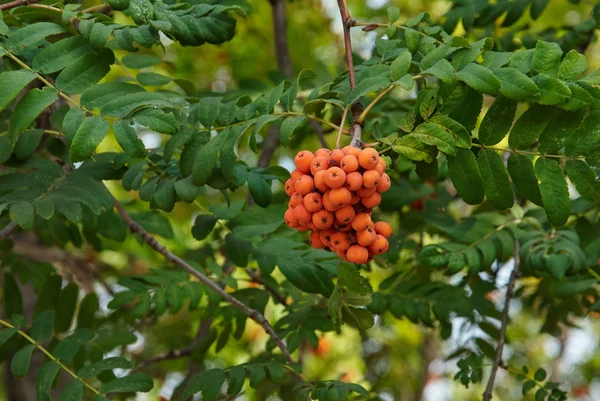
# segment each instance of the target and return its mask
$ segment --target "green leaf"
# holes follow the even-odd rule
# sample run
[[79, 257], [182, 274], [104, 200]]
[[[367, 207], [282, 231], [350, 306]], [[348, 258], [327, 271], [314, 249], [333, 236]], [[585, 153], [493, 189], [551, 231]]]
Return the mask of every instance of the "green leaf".
[[272, 198], [272, 192], [270, 183], [263, 179], [261, 175], [254, 173], [250, 173], [248, 177], [248, 184], [250, 193], [256, 204], [262, 207], [267, 207], [270, 205]]
[[16, 222], [23, 230], [28, 230], [32, 228], [34, 223], [35, 218], [34, 207], [30, 202], [23, 201], [18, 203], [12, 204], [9, 208], [12, 220]]
[[73, 36], [61, 40], [45, 48], [35, 56], [32, 62], [33, 69], [45, 74], [53, 73], [59, 71], [72, 64], [81, 57], [92, 52], [92, 48], [89, 42], [82, 36]]
[[120, 120], [113, 123], [113, 128], [117, 142], [126, 153], [133, 158], [145, 158], [147, 154], [144, 143], [138, 138], [136, 130], [126, 121]]
[[8, 138], [13, 145], [16, 143], [19, 133], [25, 129], [49, 106], [57, 100], [57, 94], [55, 90], [49, 87], [46, 87], [41, 90], [36, 88], [27, 92], [19, 102], [10, 117], [8, 128]]
[[516, 111], [517, 103], [514, 101], [502, 96], [498, 96], [483, 118], [478, 133], [478, 138], [482, 144], [490, 146], [497, 144], [507, 135], [512, 125]]
[[60, 90], [69, 93], [77, 94], [83, 92], [92, 85], [97, 84], [110, 70], [110, 66], [115, 62], [114, 54], [110, 49], [105, 49], [98, 54], [92, 53], [87, 54], [79, 58], [65, 68], [56, 79], [55, 85]]
[[570, 50], [564, 58], [560, 64], [558, 70], [558, 78], [562, 80], [571, 81], [575, 80], [582, 74], [586, 71], [588, 66], [586, 57], [575, 50]]
[[434, 65], [440, 60], [446, 57], [453, 50], [449, 46], [445, 44], [440, 45], [424, 55], [419, 64], [419, 68], [422, 70], [426, 70]]
[[75, 162], [82, 161], [90, 157], [104, 138], [108, 132], [110, 127], [109, 123], [101, 117], [95, 116], [88, 118], [86, 118], [78, 129], [71, 145], [70, 154], [71, 161]]
[[546, 8], [549, 2], [549, 0], [532, 0], [530, 10], [530, 14], [532, 19], [535, 20], [541, 15]]
[[545, 390], [546, 389], [541, 388], [537, 390], [535, 394], [535, 401], [545, 401], [546, 399], [547, 394]]
[[552, 118], [546, 127], [539, 139], [539, 151], [542, 153], [555, 153], [564, 147], [565, 143], [577, 129], [584, 117], [585, 113], [584, 111], [575, 112], [563, 110], [552, 110]]
[[35, 209], [35, 213], [47, 220], [51, 218], [54, 214], [55, 209], [54, 204], [51, 199], [46, 198], [42, 198], [34, 201], [33, 204]]
[[11, 273], [5, 271], [3, 278], [4, 283], [3, 289], [3, 293], [5, 314], [8, 316], [21, 315], [23, 311], [23, 300], [18, 286], [15, 279]]
[[228, 376], [228, 380], [227, 395], [236, 395], [240, 393], [243, 387], [245, 380], [246, 373], [244, 366], [235, 366], [231, 368]]
[[92, 86], [83, 93], [81, 97], [81, 105], [88, 108], [100, 108], [106, 104], [107, 104], [126, 95], [145, 92], [144, 88], [138, 85], [121, 82], [108, 82]]
[[534, 388], [537, 386], [536, 382], [532, 381], [527, 381], [523, 386], [522, 391], [522, 395], [526, 395], [529, 392]]
[[90, 42], [94, 49], [99, 51], [103, 49], [109, 37], [115, 28], [115, 25], [105, 25], [102, 23], [94, 23], [90, 32], [89, 38]]
[[429, 163], [434, 161], [438, 153], [436, 148], [432, 146], [429, 146], [420, 141], [416, 136], [411, 134], [400, 137], [392, 146], [393, 151], [415, 161], [423, 161]]
[[150, 108], [146, 108], [135, 113], [132, 117], [136, 122], [157, 132], [165, 134], [174, 134], [177, 130], [178, 123], [175, 117], [172, 113], [166, 113], [159, 109]]
[[581, 160], [568, 160], [566, 164], [566, 172], [580, 194], [589, 202], [596, 205], [600, 204], [600, 181], [598, 181], [596, 174], [587, 163]]
[[59, 25], [49, 22], [37, 22], [16, 30], [12, 33], [5, 46], [8, 51], [16, 55], [24, 54], [30, 47], [38, 44], [43, 41], [46, 37], [64, 32], [64, 29]]
[[292, 116], [287, 118], [281, 123], [280, 130], [280, 143], [284, 146], [289, 146], [291, 137], [294, 132], [299, 125], [305, 121], [306, 121], [306, 117], [302, 116]]
[[51, 393], [52, 387], [58, 373], [61, 369], [60, 365], [54, 361], [50, 360], [42, 365], [36, 377], [36, 381], [35, 385], [36, 389], [36, 397], [38, 401], [52, 401]]
[[490, 50], [493, 46], [493, 40], [489, 36], [478, 41], [473, 43], [467, 48], [463, 48], [459, 49], [452, 54], [452, 64], [457, 71], [461, 70], [469, 64], [477, 59], [484, 49]]
[[270, 361], [265, 364], [265, 366], [272, 380], [276, 382], [280, 382], [283, 381], [284, 377], [284, 372], [283, 365], [279, 362], [274, 361]]
[[251, 242], [237, 235], [231, 233], [226, 236], [225, 241], [225, 245], [227, 254], [233, 263], [237, 266], [246, 267], [248, 263], [248, 258], [252, 249]]
[[144, 373], [135, 373], [128, 376], [119, 378], [104, 384], [100, 388], [101, 393], [108, 393], [137, 392], [149, 392], [153, 387], [153, 382], [152, 377]]
[[400, 17], [400, 8], [396, 7], [387, 7], [386, 11], [388, 18], [391, 23], [395, 23]]
[[508, 209], [514, 204], [513, 194], [506, 168], [500, 155], [492, 150], [484, 149], [479, 152], [478, 159], [478, 163], [483, 181], [484, 191], [487, 198], [496, 209]]
[[3, 163], [11, 157], [13, 149], [13, 145], [10, 141], [8, 135], [4, 134], [5, 135], [0, 135], [0, 163]]
[[348, 104], [352, 104], [358, 100], [361, 97], [369, 93], [388, 87], [390, 83], [389, 79], [382, 77], [378, 76], [367, 78], [358, 83], [355, 88], [350, 91], [349, 97]]
[[153, 203], [160, 209], [169, 212], [173, 210], [175, 203], [176, 197], [173, 180], [168, 180], [164, 181], [160, 181], [157, 186], [154, 192], [153, 197]]
[[542, 368], [538, 368], [534, 374], [534, 379], [540, 382], [545, 380], [547, 376], [547, 375], [546, 371]]
[[466, 87], [464, 93], [463, 99], [460, 105], [450, 113], [450, 117], [463, 125], [468, 132], [470, 132], [474, 129], [483, 105], [483, 95], [469, 87]]
[[533, 80], [540, 90], [540, 96], [539, 103], [545, 105], [557, 105], [566, 103], [570, 98], [572, 94], [568, 86], [564, 83], [555, 78], [549, 76], [545, 74], [539, 74], [533, 78]]
[[247, 366], [250, 374], [250, 383], [249, 383], [251, 388], [257, 388], [266, 378], [266, 374], [265, 370], [261, 364], [257, 363], [254, 363]]
[[146, 230], [150, 232], [161, 236], [165, 238], [173, 238], [174, 236], [172, 228], [169, 219], [162, 214], [158, 212], [148, 211], [149, 212], [130, 213], [131, 217], [137, 222]]
[[464, 82], [472, 88], [480, 92], [494, 96], [498, 93], [501, 85], [500, 80], [488, 69], [478, 64], [471, 63], [455, 74], [459, 80]]
[[532, 69], [540, 73], [552, 75], [556, 75], [563, 53], [559, 44], [538, 40], [533, 54], [532, 65]]
[[151, 72], [140, 72], [136, 78], [141, 85], [148, 86], [162, 86], [167, 84], [171, 82], [173, 79], [167, 76]]
[[135, 92], [122, 95], [118, 97], [114, 94], [112, 96], [114, 100], [103, 104], [100, 109], [102, 115], [122, 118], [127, 116], [134, 111], [147, 107], [172, 107], [172, 105], [163, 94], [156, 92]]
[[[443, 83], [449, 85], [454, 85], [457, 81], [454, 68], [450, 62], [445, 59], [441, 59], [432, 66], [421, 73], [423, 75], [431, 75], [435, 76]], [[412, 76], [411, 79], [412, 82]]]
[[429, 119], [428, 122], [439, 126], [443, 129], [451, 134], [454, 138], [456, 142], [456, 146], [464, 148], [471, 148], [472, 142], [471, 137], [469, 133], [464, 126], [459, 123], [448, 116], [440, 113], [438, 113]]
[[79, 287], [74, 283], [70, 283], [64, 288], [63, 288], [59, 294], [56, 307], [56, 314], [54, 327], [55, 333], [61, 333], [65, 332], [70, 328], [76, 309], [79, 292]]
[[211, 401], [216, 401], [220, 392], [221, 387], [226, 379], [226, 373], [221, 369], [211, 369], [201, 373], [194, 375], [189, 381], [182, 395], [182, 399], [187, 399], [194, 394], [198, 393], [202, 393], [202, 400]]
[[123, 63], [126, 67], [134, 69], [140, 69], [150, 67], [158, 64], [163, 61], [159, 58], [150, 54], [129, 54], [122, 58]]
[[72, 380], [65, 386], [61, 393], [60, 397], [60, 401], [79, 401], [83, 399], [83, 392], [84, 388], [82, 382], [78, 380]]
[[16, 70], [14, 71], [8, 71], [0, 73], [0, 87], [3, 89], [0, 92], [0, 111], [2, 111], [10, 102], [16, 98], [18, 94], [22, 91], [29, 82], [36, 78], [36, 74], [34, 72], [27, 70]]
[[193, 177], [190, 176], [184, 179], [176, 181], [174, 185], [175, 191], [178, 197], [185, 202], [191, 203], [195, 200], [198, 195], [199, 189], [200, 188], [193, 184]]
[[367, 330], [374, 326], [374, 318], [373, 314], [369, 311], [365, 309], [353, 308], [355, 307], [347, 306], [342, 309], [343, 320], [350, 325], [362, 331]]
[[544, 254], [542, 257], [544, 267], [555, 279], [559, 280], [564, 278], [566, 272], [570, 266], [570, 259], [568, 255], [562, 254]]
[[500, 81], [501, 85], [499, 90], [502, 95], [510, 99], [521, 101], [535, 101], [540, 96], [540, 91], [534, 81], [516, 68], [508, 67], [506, 68], [499, 68], [494, 70], [494, 74]]
[[33, 153], [38, 147], [40, 143], [42, 137], [44, 133], [44, 130], [38, 129], [26, 131], [21, 135], [17, 141], [14, 152], [17, 160], [24, 160], [30, 157]]
[[16, 352], [12, 359], [10, 368], [11, 372], [15, 377], [20, 378], [24, 377], [27, 373], [29, 369], [31, 358], [33, 352], [36, 348], [35, 344], [28, 344]]
[[535, 143], [541, 135], [550, 121], [552, 116], [551, 109], [537, 104], [532, 104], [519, 118], [514, 125], [509, 136], [509, 146], [514, 149], [527, 149]]
[[535, 165], [536, 175], [540, 182], [539, 185], [544, 207], [549, 221], [555, 226], [562, 226], [566, 223], [569, 216], [570, 208], [570, 201], [568, 187], [563, 171], [557, 161], [543, 158], [539, 158]]
[[514, 185], [516, 186], [517, 190], [529, 200], [539, 206], [543, 206], [541, 195], [539, 189], [538, 182], [531, 159], [526, 155], [520, 155], [512, 154], [507, 161], [507, 168]]
[[63, 129], [65, 137], [67, 138], [69, 142], [72, 142], [79, 128], [85, 119], [85, 113], [80, 107], [74, 107], [69, 109], [65, 116], [63, 120]]
[[421, 40], [420, 36], [417, 31], [411, 28], [407, 28], [409, 29], [404, 30], [404, 36], [406, 44], [410, 52], [414, 54], [418, 51], [420, 44], [420, 40]]
[[412, 136], [425, 144], [438, 147], [437, 148], [441, 151], [447, 154], [452, 155], [456, 154], [456, 142], [453, 136], [449, 133], [435, 124], [429, 123], [421, 123], [411, 134]]
[[54, 310], [46, 310], [38, 315], [33, 322], [30, 334], [32, 338], [38, 342], [46, 341], [50, 339], [52, 335], [54, 324]]
[[584, 155], [600, 145], [600, 108], [593, 108], [586, 117], [565, 141], [565, 154], [568, 156], [573, 156]]
[[342, 263], [339, 268], [339, 279], [341, 284], [354, 293], [364, 295], [373, 293], [373, 289], [369, 281], [361, 275], [358, 269], [353, 265]]
[[458, 193], [465, 202], [473, 205], [480, 204], [484, 198], [484, 186], [477, 161], [472, 151], [465, 149], [457, 149], [457, 156], [447, 156], [449, 175]]
[[7, 342], [10, 338], [17, 333], [18, 329], [14, 328], [3, 328], [0, 332], [0, 346]]
[[213, 138], [196, 153], [192, 169], [192, 173], [193, 181], [196, 186], [200, 186], [205, 185], [212, 173], [212, 170], [217, 163], [219, 152], [226, 136], [221, 133]]
[[407, 51], [403, 51], [397, 56], [391, 64], [390, 69], [390, 77], [392, 81], [396, 81], [408, 73], [409, 69], [411, 65], [412, 57], [411, 53]]

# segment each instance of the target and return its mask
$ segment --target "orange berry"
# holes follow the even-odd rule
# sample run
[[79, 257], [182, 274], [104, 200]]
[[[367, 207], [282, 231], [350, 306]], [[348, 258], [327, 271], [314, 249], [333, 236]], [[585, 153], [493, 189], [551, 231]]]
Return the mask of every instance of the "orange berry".
[[308, 231], [308, 227], [305, 225], [300, 225], [295, 229], [300, 232], [304, 232]]
[[373, 208], [379, 205], [381, 201], [381, 195], [376, 192], [367, 198], [362, 198], [361, 202], [365, 207], [369, 208]]
[[312, 215], [304, 206], [305, 205], [301, 204], [294, 207], [294, 213], [298, 221], [301, 225], [305, 225], [309, 222], [311, 221]]
[[303, 195], [300, 195], [302, 194], [296, 192], [291, 196], [290, 201], [288, 205], [292, 208], [296, 207], [298, 205], [303, 204]]
[[366, 263], [368, 259], [369, 254], [367, 248], [359, 245], [351, 245], [346, 252], [347, 260], [353, 263], [360, 264]]
[[330, 191], [332, 190], [329, 190], [324, 193], [322, 198], [324, 210], [325, 209], [332, 212], [338, 211], [339, 207], [337, 206], [331, 201], [330, 196]]
[[340, 161], [340, 166], [346, 173], [350, 173], [358, 170], [359, 166], [358, 159], [353, 155], [347, 155]]
[[305, 173], [298, 169], [294, 169], [296, 170], [292, 171], [291, 176], [292, 183], [295, 184], [296, 180], [302, 176], [306, 174]]
[[322, 156], [329, 158], [331, 154], [331, 150], [330, 150], [326, 148], [320, 148], [314, 153], [315, 157]]
[[346, 180], [346, 174], [341, 168], [337, 167], [330, 167], [327, 171], [327, 173], [324, 178], [326, 184], [331, 188], [339, 188], [343, 186]]
[[299, 223], [297, 217], [296, 217], [293, 209], [287, 209], [285, 213], [284, 214], [284, 220], [287, 225], [291, 228], [295, 228], [298, 227]]
[[317, 156], [311, 161], [310, 166], [310, 170], [313, 176], [319, 171], [323, 170], [327, 170], [329, 167], [329, 158], [327, 157], [321, 156]]
[[352, 206], [348, 205], [341, 208], [337, 211], [336, 210], [335, 215], [336, 219], [345, 224], [350, 223], [354, 218], [356, 214], [354, 209]]
[[324, 178], [328, 171], [322, 170], [315, 173], [314, 178], [314, 182], [315, 186], [319, 191], [323, 193], [327, 191], [329, 188], [325, 182]]
[[364, 148], [360, 153], [358, 157], [359, 165], [368, 170], [375, 168], [380, 160], [378, 152], [372, 148]]
[[374, 226], [372, 222], [371, 218], [368, 214], [364, 213], [358, 213], [355, 217], [351, 224], [352, 228], [357, 232], [365, 230], [366, 228], [370, 226]]
[[356, 194], [362, 198], [367, 198], [369, 197], [377, 191], [377, 187], [367, 188], [364, 187], [356, 191]]
[[375, 169], [379, 174], [383, 174], [385, 171], [387, 166], [385, 160], [381, 157], [380, 156], [378, 164], [374, 167], [374, 171]]
[[314, 192], [307, 194], [304, 198], [303, 203], [305, 207], [309, 212], [313, 213], [318, 211], [322, 209], [323, 207], [322, 196], [319, 194]]
[[374, 227], [376, 233], [381, 235], [385, 237], [385, 238], [389, 238], [390, 237], [392, 233], [392, 229], [391, 225], [384, 221], [378, 221], [380, 222], [376, 222]]
[[333, 224], [334, 217], [333, 213], [330, 212], [324, 209], [320, 210], [312, 215], [312, 221], [315, 226], [320, 230], [326, 230], [330, 228]]
[[329, 247], [331, 244], [331, 236], [335, 234], [336, 232], [332, 229], [328, 229], [330, 230], [324, 230], [319, 232], [319, 234], [321, 241], [324, 245]]
[[346, 232], [350, 231], [352, 227], [351, 226], [350, 224], [341, 222], [339, 221], [334, 221], [334, 225], [332, 226], [336, 229], [334, 230]]
[[307, 175], [303, 175], [295, 182], [295, 186], [296, 192], [301, 193], [299, 194], [305, 195], [311, 192], [314, 188], [314, 180], [311, 176]]
[[342, 149], [342, 151], [347, 155], [353, 155], [358, 158], [359, 155], [361, 151], [359, 148], [351, 146], [347, 146]]
[[295, 188], [291, 178], [287, 180], [285, 184], [285, 191], [288, 196], [292, 196], [296, 191], [295, 192]]
[[352, 193], [352, 198], [350, 204], [351, 205], [355, 205], [359, 203], [361, 199], [360, 196], [356, 195], [357, 194]]
[[375, 242], [377, 238], [377, 234], [376, 234], [374, 229], [372, 226], [368, 226], [365, 230], [359, 231], [356, 233], [356, 237], [358, 244], [366, 247], [371, 245]]
[[352, 197], [351, 191], [344, 187], [333, 189], [329, 191], [329, 198], [335, 207], [342, 207], [350, 204]]
[[387, 238], [380, 234], [378, 234], [377, 233], [375, 242], [369, 246], [369, 251], [375, 254], [379, 255], [385, 253], [389, 248], [389, 243], [387, 239]]
[[342, 150], [338, 149], [333, 149], [330, 156], [331, 158], [331, 162], [329, 163], [333, 166], [339, 166], [343, 157], [345, 156], [345, 154]]
[[318, 230], [316, 226], [315, 227], [313, 223], [312, 224], [312, 220], [306, 225], [308, 229], [314, 232], [318, 232], [321, 230]]
[[377, 187], [380, 181], [381, 177], [381, 175], [375, 170], [368, 170], [363, 173], [363, 186], [366, 188], [372, 188]]
[[391, 181], [389, 177], [386, 173], [383, 173], [381, 177], [380, 181], [377, 187], [377, 192], [382, 193], [386, 192], [390, 189], [391, 185]]
[[347, 172], [346, 179], [346, 187], [352, 191], [356, 191], [360, 189], [362, 187], [363, 183], [363, 176], [360, 172], [356, 171], [348, 173]]
[[320, 249], [325, 248], [325, 244], [321, 241], [319, 232], [312, 232], [309, 236], [310, 241], [313, 248]]
[[310, 170], [310, 164], [311, 162], [314, 158], [315, 157], [313, 153], [307, 150], [303, 150], [305, 151], [301, 151], [295, 156], [294, 161], [296, 167], [300, 170], [304, 172], [309, 172]]
[[331, 237], [331, 246], [334, 250], [339, 251], [344, 251], [348, 249], [351, 245], [349, 241], [348, 242], [346, 233], [342, 232], [334, 233]]

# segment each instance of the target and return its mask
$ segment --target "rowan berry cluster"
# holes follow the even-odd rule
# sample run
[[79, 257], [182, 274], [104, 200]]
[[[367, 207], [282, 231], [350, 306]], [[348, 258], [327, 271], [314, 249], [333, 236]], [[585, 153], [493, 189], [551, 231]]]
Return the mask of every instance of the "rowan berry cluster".
[[360, 264], [369, 262], [376, 255], [385, 253], [389, 247], [388, 239], [393, 231], [388, 223], [382, 221], [374, 223], [371, 219], [372, 209], [381, 203], [381, 193], [388, 191], [391, 185], [389, 176], [385, 172], [386, 164], [375, 149], [367, 148], [362, 150], [355, 147], [347, 146], [342, 149], [331, 150], [323, 148], [313, 153], [307, 150], [301, 151], [296, 155], [294, 161], [296, 168], [285, 184], [286, 193], [290, 196], [289, 207], [284, 216], [285, 221], [288, 226], [302, 232], [311, 230], [310, 239], [312, 247], [336, 252], [341, 258], [350, 262]]

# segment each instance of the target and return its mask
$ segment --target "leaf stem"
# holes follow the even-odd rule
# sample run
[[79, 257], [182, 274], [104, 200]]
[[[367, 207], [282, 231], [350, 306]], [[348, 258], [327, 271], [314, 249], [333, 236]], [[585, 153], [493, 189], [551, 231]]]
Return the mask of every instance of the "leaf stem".
[[520, 154], [536, 156], [547, 158], [561, 159], [574, 160], [584, 160], [587, 158], [584, 156], [571, 156], [555, 154], [545, 154], [537, 152], [526, 151], [508, 148], [501, 148], [492, 146], [488, 146], [476, 143], [472, 143], [472, 147], [475, 147], [483, 149], [487, 149], [504, 152], [508, 152], [514, 154]]
[[348, 112], [348, 108], [345, 108], [344, 111], [340, 124], [337, 137], [336, 140], [336, 149], [340, 149], [341, 139], [342, 134], [344, 130], [344, 127]]
[[[89, 389], [96, 394], [100, 396], [101, 392], [97, 390], [80, 377], [65, 365], [40, 344], [26, 333], [21, 330], [17, 329], [17, 333], [24, 338], [42, 352], [50, 359], [57, 363], [58, 365], [75, 379], [79, 381], [83, 384]], [[1, 319], [0, 320], [0, 324], [8, 328], [16, 329], [16, 327], [10, 323]]]

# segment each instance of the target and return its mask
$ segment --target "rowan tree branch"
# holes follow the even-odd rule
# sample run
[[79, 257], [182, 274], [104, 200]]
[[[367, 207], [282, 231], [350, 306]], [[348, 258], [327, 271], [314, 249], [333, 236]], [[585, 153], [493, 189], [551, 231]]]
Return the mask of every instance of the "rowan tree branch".
[[5, 226], [1, 231], [0, 229], [0, 241], [2, 241], [8, 237], [16, 228], [17, 227], [17, 223], [13, 221], [10, 222], [10, 223]]
[[17, 0], [3, 4], [0, 5], [0, 11], [2, 11], [10, 9], [21, 6], [39, 2], [40, 0]]
[[262, 277], [253, 270], [249, 268], [246, 268], [245, 271], [252, 279], [254, 281], [258, 283], [264, 287], [267, 291], [271, 293], [275, 301], [276, 301], [287, 308], [288, 304], [286, 298], [269, 285]]
[[261, 326], [273, 340], [289, 363], [295, 362], [283, 340], [276, 334], [273, 328], [264, 316], [259, 312], [249, 307], [230, 294], [226, 292], [217, 284], [209, 278], [194, 268], [185, 261], [172, 253], [162, 245], [149, 233], [139, 224], [130, 217], [119, 202], [113, 197], [115, 208], [127, 225], [131, 233], [139, 235], [151, 248], [165, 257], [169, 262], [178, 266], [196, 278], [203, 284], [207, 286], [224, 300], [237, 308]]
[[514, 262], [514, 266], [507, 286], [504, 307], [502, 314], [500, 331], [496, 353], [490, 376], [485, 390], [483, 394], [483, 401], [489, 401], [492, 399], [492, 395], [494, 384], [498, 369], [503, 366], [502, 355], [506, 337], [506, 331], [508, 323], [510, 303], [511, 302], [516, 281], [519, 275], [519, 266], [520, 262], [519, 253], [520, 248], [518, 240], [515, 240]]

